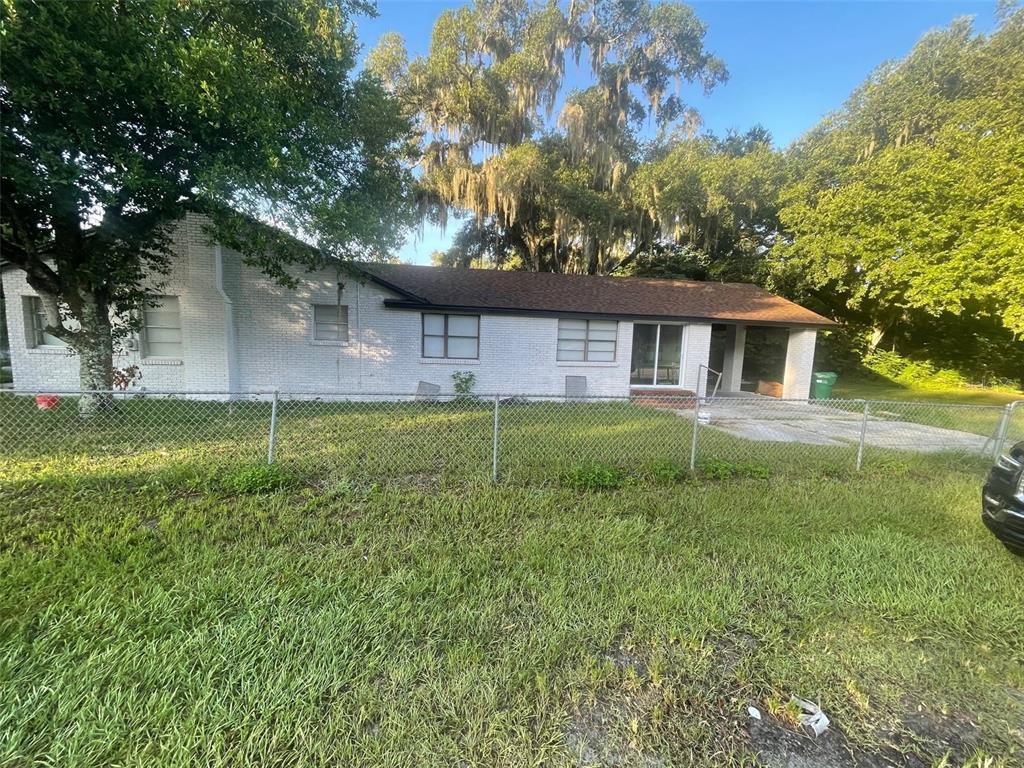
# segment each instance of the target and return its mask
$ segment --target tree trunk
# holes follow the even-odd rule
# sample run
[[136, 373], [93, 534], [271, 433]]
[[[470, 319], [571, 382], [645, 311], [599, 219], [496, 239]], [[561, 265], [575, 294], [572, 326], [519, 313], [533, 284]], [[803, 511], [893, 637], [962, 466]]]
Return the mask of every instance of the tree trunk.
[[872, 329], [870, 338], [868, 344], [868, 352], [875, 352], [885, 337], [885, 330], [875, 325]]
[[904, 311], [897, 308], [881, 313], [876, 308], [868, 346], [868, 352], [874, 352], [882, 348], [885, 343], [891, 344], [892, 351], [896, 351], [897, 342], [900, 338], [899, 331], [901, 322], [905, 316]]
[[84, 393], [79, 401], [79, 412], [82, 417], [90, 417], [100, 412], [110, 410], [114, 407], [113, 397], [110, 393], [113, 388], [113, 340], [108, 304], [93, 293], [81, 297], [80, 310], [77, 314], [81, 324], [81, 331], [75, 335], [74, 347], [79, 356], [80, 364], [80, 386]]

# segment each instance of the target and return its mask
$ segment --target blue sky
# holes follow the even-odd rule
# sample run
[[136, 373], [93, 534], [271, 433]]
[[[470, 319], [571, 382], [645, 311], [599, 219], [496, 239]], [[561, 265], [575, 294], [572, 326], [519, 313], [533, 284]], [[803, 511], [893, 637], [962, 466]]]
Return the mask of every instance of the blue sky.
[[[730, 73], [729, 82], [706, 97], [697, 88], [682, 93], [701, 113], [706, 128], [720, 134], [731, 128], [745, 129], [758, 122], [768, 128], [779, 146], [787, 145], [824, 116], [841, 105], [851, 91], [882, 61], [904, 57], [922, 34], [964, 15], [975, 16], [978, 32], [993, 28], [996, 2], [759, 2], [749, 1], [691, 2], [697, 14], [708, 26], [707, 47], [725, 61]], [[379, 17], [357, 20], [359, 36], [367, 51], [385, 31], [396, 31], [403, 36], [411, 56], [426, 52], [434, 19], [445, 8], [465, 4], [432, 0], [378, 0]], [[430, 227], [408, 241], [398, 254], [404, 260], [427, 264], [432, 251], [445, 249], [457, 225], [450, 224], [446, 233]], [[569, 73], [566, 80], [571, 86], [577, 75]]]

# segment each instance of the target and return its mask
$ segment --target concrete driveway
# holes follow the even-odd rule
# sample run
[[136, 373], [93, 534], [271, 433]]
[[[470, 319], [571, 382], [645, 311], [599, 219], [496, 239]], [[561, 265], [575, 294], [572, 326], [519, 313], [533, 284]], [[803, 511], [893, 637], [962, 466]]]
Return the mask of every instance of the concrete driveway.
[[[703, 423], [732, 435], [754, 441], [794, 443], [831, 446], [858, 445], [863, 427], [863, 413], [854, 400], [836, 404], [796, 401], [784, 401], [757, 396], [749, 398], [718, 397], [701, 405], [701, 415], [710, 414], [710, 420]], [[891, 411], [886, 411], [886, 404], [872, 404], [864, 436], [865, 444], [871, 446], [920, 452], [952, 451], [981, 454], [993, 450], [993, 437], [970, 432], [918, 423], [906, 419], [915, 417], [913, 410], [916, 404], [894, 404]]]

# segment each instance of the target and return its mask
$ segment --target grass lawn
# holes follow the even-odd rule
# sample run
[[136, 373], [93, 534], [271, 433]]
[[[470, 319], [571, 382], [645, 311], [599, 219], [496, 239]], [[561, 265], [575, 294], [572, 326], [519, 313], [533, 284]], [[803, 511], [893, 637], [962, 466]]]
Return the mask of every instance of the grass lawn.
[[[809, 448], [773, 465], [711, 462], [695, 478], [675, 470], [690, 438], [678, 419], [649, 409], [591, 411], [569, 435], [550, 409], [508, 415], [504, 485], [486, 482], [490, 444], [486, 408], [421, 408], [387, 419], [368, 405], [340, 416], [322, 408], [282, 415], [282, 489], [252, 493], [252, 466], [265, 450], [264, 403], [228, 412], [219, 403], [177, 412], [139, 409], [132, 421], [77, 428], [71, 416], [0, 413], [20, 425], [0, 442], [0, 765], [508, 765], [786, 765], [787, 754], [800, 755], [811, 766], [1020, 765], [1024, 751], [1024, 562], [1007, 554], [978, 521], [979, 464], [954, 457], [881, 457], [860, 474], [850, 471], [846, 454]], [[617, 458], [627, 472], [619, 489], [572, 488], [570, 470]], [[790, 697], [818, 700], [834, 724], [822, 740], [799, 735]]]
[[1024, 400], [1024, 392], [1007, 389], [997, 389], [980, 387], [940, 388], [909, 386], [886, 380], [880, 377], [840, 376], [832, 394], [838, 398], [952, 403], [981, 405], [1005, 405], [1016, 400]]

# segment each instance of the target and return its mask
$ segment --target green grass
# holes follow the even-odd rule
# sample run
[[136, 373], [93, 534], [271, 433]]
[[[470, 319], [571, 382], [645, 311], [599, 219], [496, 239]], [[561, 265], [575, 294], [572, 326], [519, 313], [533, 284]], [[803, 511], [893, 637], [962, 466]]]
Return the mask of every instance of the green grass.
[[878, 377], [862, 376], [840, 376], [833, 391], [834, 397], [841, 398], [929, 402], [1002, 406], [1017, 400], [1024, 400], [1024, 392], [1007, 389], [979, 387], [943, 388], [907, 386]]
[[[119, 477], [150, 471], [157, 480], [168, 471], [194, 470], [198, 477], [215, 478], [236, 467], [266, 461], [271, 404], [259, 401], [234, 403], [133, 399], [120, 402], [114, 415], [79, 420], [73, 401], [65, 401], [57, 412], [40, 412], [29, 398], [0, 395], [0, 469], [11, 481], [51, 477], [62, 483], [90, 478], [116, 482]], [[274, 460], [309, 483], [323, 488], [349, 477], [410, 484], [457, 484], [490, 479], [492, 467], [493, 411], [490, 402], [367, 403], [291, 401], [279, 404]], [[538, 485], [560, 482], [569, 471], [588, 463], [615, 465], [630, 475], [647, 475], [660, 461], [689, 465], [693, 418], [687, 413], [621, 402], [533, 402], [501, 405], [498, 465], [503, 482]], [[770, 467], [774, 474], [804, 477], [811, 471], [836, 476], [854, 470], [857, 450], [854, 444], [814, 447], [743, 440], [711, 427], [698, 430], [697, 450], [700, 461], [750, 463]], [[876, 417], [971, 431], [991, 438], [1002, 415], [1001, 409], [919, 408], [912, 404], [889, 406]], [[868, 446], [864, 456], [865, 466], [901, 463], [940, 465], [951, 457], [931, 458]], [[980, 474], [987, 461], [954, 456], [954, 463], [970, 462]], [[1010, 429], [1013, 439], [1024, 426], [1024, 408]], [[859, 412], [859, 403], [848, 407]]]
[[[951, 749], [950, 765], [1018, 765], [1024, 750], [1024, 562], [1008, 555], [978, 522], [978, 464], [956, 457], [876, 453], [864, 473], [853, 473], [846, 449], [793, 449], [784, 457], [757, 453], [763, 446], [715, 437], [696, 477], [685, 470], [690, 434], [684, 420], [655, 409], [575, 406], [573, 426], [553, 406], [512, 408], [503, 424], [503, 485], [489, 484], [490, 412], [487, 407], [285, 406], [279, 415], [278, 470], [264, 473], [266, 404], [235, 406], [132, 403], [116, 419], [81, 425], [69, 410], [45, 415], [11, 404], [0, 450], [0, 740], [0, 765], [651, 765], [750, 765], [764, 742], [749, 727], [746, 706], [757, 705], [773, 728], [790, 729], [789, 696], [818, 699], [844, 741], [872, 755], [907, 753], [936, 766]], [[597, 489], [608, 468], [618, 488]]]

